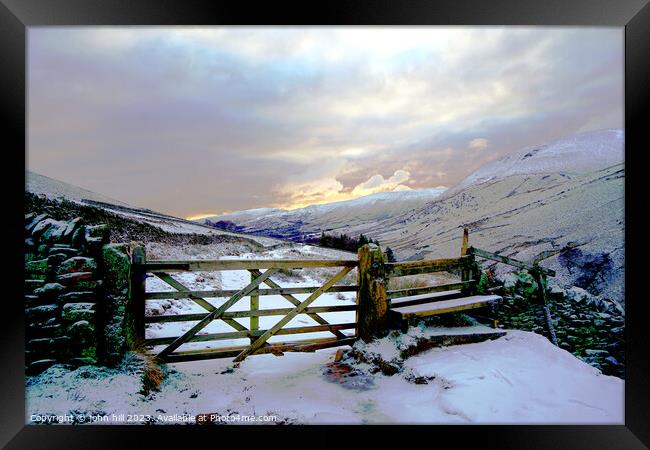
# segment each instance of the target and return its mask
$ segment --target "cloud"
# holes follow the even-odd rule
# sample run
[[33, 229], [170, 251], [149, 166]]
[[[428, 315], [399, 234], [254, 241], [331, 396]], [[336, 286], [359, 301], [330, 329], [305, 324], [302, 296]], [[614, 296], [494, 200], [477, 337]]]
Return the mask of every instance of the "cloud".
[[28, 43], [28, 169], [138, 205], [180, 216], [277, 205], [294, 205], [384, 190], [454, 185], [480, 164], [522, 147], [539, 144], [582, 130], [623, 126], [623, 31], [615, 28], [487, 27], [30, 27]]
[[386, 179], [381, 174], [375, 174], [365, 181], [360, 183], [351, 190], [346, 191], [343, 184], [335, 178], [329, 177], [304, 182], [290, 183], [275, 187], [274, 192], [284, 200], [274, 206], [290, 209], [298, 208], [314, 204], [318, 204], [355, 199], [361, 196], [382, 192], [412, 190], [409, 186], [402, 184], [409, 181], [410, 173], [403, 170], [396, 170], [392, 176]]
[[323, 178], [321, 179], [300, 183], [291, 183], [275, 187], [274, 191], [282, 200], [273, 206], [289, 209], [293, 209], [315, 204], [319, 204], [349, 199], [349, 195], [342, 194], [343, 185], [337, 180], [333, 178]]
[[484, 149], [488, 147], [488, 140], [483, 138], [475, 138], [469, 142], [468, 147], [471, 149], [480, 150]]
[[351, 193], [354, 196], [361, 196], [381, 192], [409, 189], [408, 186], [401, 185], [409, 180], [410, 174], [408, 171], [402, 170], [401, 169], [395, 171], [393, 175], [386, 180], [381, 174], [375, 174], [366, 181], [355, 186]]

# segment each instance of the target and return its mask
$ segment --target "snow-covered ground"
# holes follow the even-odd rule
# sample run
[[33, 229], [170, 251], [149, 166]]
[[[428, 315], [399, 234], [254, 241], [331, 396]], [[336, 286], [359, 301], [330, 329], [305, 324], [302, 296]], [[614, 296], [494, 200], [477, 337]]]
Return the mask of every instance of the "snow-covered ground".
[[[536, 334], [510, 330], [505, 337], [480, 343], [436, 348], [403, 360], [401, 372], [389, 376], [374, 371], [370, 365], [345, 358], [339, 363], [334, 362], [337, 349], [326, 349], [313, 353], [286, 353], [280, 357], [268, 354], [250, 356], [235, 368], [230, 358], [168, 364], [166, 377], [158, 390], [143, 396], [141, 376], [134, 362], [127, 362], [120, 369], [86, 366], [71, 370], [57, 364], [38, 376], [26, 379], [26, 420], [29, 424], [50, 421], [113, 424], [154, 422], [159, 423], [195, 423], [200, 415], [207, 414], [217, 421], [248, 424], [257, 417], [256, 423], [337, 424], [624, 424], [624, 381], [607, 376]], [[308, 246], [287, 245], [255, 254], [224, 255], [216, 246], [176, 246], [172, 248], [161, 244], [153, 247], [159, 258], [271, 258], [275, 259], [354, 258], [350, 254]], [[242, 271], [224, 271], [213, 273], [173, 273], [174, 277], [189, 288], [198, 290], [239, 289], [250, 282], [250, 275]], [[276, 275], [271, 278], [284, 287], [318, 285], [338, 270], [331, 268]], [[412, 327], [406, 336], [388, 337], [369, 345], [355, 344], [355, 348], [379, 353], [386, 357], [395, 357], [395, 341], [416, 338], [423, 333], [441, 331]], [[187, 299], [149, 301], [148, 310], [161, 314], [204, 313], [203, 309]], [[149, 327], [148, 337], [177, 336], [195, 322], [179, 323]], [[313, 305], [354, 304], [354, 293], [327, 293]], [[185, 344], [181, 349], [248, 344], [248, 339]], [[291, 304], [279, 296], [260, 297], [260, 308], [291, 308]], [[354, 312], [322, 314], [326, 319], [336, 323], [353, 322]], [[147, 291], [174, 290], [160, 280], [148, 278]], [[233, 331], [228, 325], [217, 321], [201, 332]], [[308, 316], [300, 315], [286, 326], [315, 324]], [[282, 316], [260, 317], [260, 328], [268, 328]], [[232, 310], [248, 310], [249, 299], [244, 297]], [[298, 335], [298, 339], [328, 336], [328, 333]], [[215, 306], [222, 304], [224, 299], [208, 299]], [[353, 271], [346, 282], [353, 283], [355, 276]], [[246, 327], [247, 319], [238, 319]], [[308, 294], [296, 295], [300, 300]]]
[[[247, 416], [261, 418], [257, 423], [362, 424], [623, 424], [624, 383], [620, 379], [604, 375], [536, 334], [510, 330], [506, 336], [493, 341], [432, 349], [406, 360], [404, 372], [391, 376], [365, 373], [363, 364], [356, 365], [359, 380], [354, 383], [340, 383], [327, 376], [327, 368], [333, 361], [336, 349], [327, 349], [312, 353], [287, 353], [283, 356], [263, 355], [249, 357], [233, 370], [231, 360], [225, 359], [173, 364], [161, 390], [146, 397], [140, 394], [138, 377], [115, 370], [83, 367], [71, 372], [55, 366], [27, 383], [27, 421], [39, 418], [33, 414], [45, 416], [71, 414], [86, 418], [104, 416], [98, 423], [123, 423], [132, 420], [145, 421], [149, 415], [158, 423], [179, 422], [194, 422], [199, 414], [216, 414], [218, 420], [230, 423], [249, 423]], [[417, 377], [429, 379], [424, 385], [414, 381]]]

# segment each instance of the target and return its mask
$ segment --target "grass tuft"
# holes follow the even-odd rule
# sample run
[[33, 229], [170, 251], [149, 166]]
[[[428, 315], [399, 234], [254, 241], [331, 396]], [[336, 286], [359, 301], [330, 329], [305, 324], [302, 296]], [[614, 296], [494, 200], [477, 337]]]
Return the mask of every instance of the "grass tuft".
[[146, 359], [146, 364], [141, 378], [142, 384], [141, 393], [146, 396], [153, 391], [159, 391], [165, 376], [164, 372], [153, 357], [148, 356]]

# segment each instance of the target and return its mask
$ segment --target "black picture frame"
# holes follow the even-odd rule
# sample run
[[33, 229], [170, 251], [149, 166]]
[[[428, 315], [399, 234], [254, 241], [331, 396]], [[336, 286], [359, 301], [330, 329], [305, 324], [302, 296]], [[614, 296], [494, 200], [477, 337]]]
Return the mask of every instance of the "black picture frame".
[[[290, 435], [303, 434], [312, 442], [316, 434], [327, 433], [330, 439], [340, 439], [354, 434], [395, 435], [395, 445], [439, 444], [451, 436], [451, 445], [473, 443], [489, 448], [622, 448], [626, 449], [647, 448], [650, 442], [650, 414], [646, 404], [650, 399], [650, 380], [645, 342], [647, 302], [642, 295], [645, 282], [641, 260], [644, 202], [642, 153], [648, 149], [642, 117], [649, 105], [650, 59], [650, 7], [647, 0], [525, 0], [455, 1], [411, 0], [407, 2], [369, 1], [286, 4], [259, 2], [254, 3], [189, 0], [130, 1], [114, 0], [0, 0], [1, 103], [4, 148], [3, 193], [12, 193], [12, 203], [3, 220], [12, 233], [6, 243], [12, 259], [2, 273], [6, 276], [5, 288], [12, 290], [3, 299], [3, 318], [0, 333], [3, 414], [0, 420], [0, 445], [10, 448], [118, 448], [136, 446], [154, 448], [157, 442], [169, 443], [172, 433], [194, 439], [207, 437], [225, 446], [224, 433], [240, 438], [248, 436], [239, 427], [213, 428], [200, 427], [82, 426], [25, 426], [24, 399], [24, 313], [21, 285], [10, 280], [23, 280], [23, 195], [19, 190], [24, 181], [26, 141], [25, 73], [26, 27], [45, 25], [225, 25], [239, 24], [304, 25], [583, 25], [625, 27], [625, 117], [626, 149], [625, 211], [626, 293], [626, 337], [625, 426], [455, 426], [379, 427], [338, 427], [333, 431], [328, 427], [254, 427], [255, 434], [271, 432], [279, 442], [286, 442]], [[132, 433], [147, 434], [134, 440]]]

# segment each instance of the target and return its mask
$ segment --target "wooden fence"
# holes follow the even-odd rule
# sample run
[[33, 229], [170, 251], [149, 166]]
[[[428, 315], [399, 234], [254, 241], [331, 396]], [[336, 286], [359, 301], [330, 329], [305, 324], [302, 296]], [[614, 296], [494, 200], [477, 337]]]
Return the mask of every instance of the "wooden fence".
[[[460, 257], [410, 262], [386, 262], [379, 246], [368, 244], [359, 249], [357, 260], [146, 260], [143, 246], [133, 250], [131, 295], [138, 315], [135, 322], [136, 334], [149, 346], [166, 346], [155, 355], [160, 361], [175, 362], [223, 357], [232, 357], [238, 362], [253, 354], [269, 353], [278, 354], [288, 351], [313, 351], [324, 348], [351, 344], [358, 338], [368, 341], [385, 332], [390, 327], [388, 313], [392, 299], [429, 293], [457, 290], [471, 295], [480, 277], [480, 269], [475, 257], [487, 258], [531, 271], [543, 287], [546, 275], [556, 275], [551, 270], [468, 246], [468, 233], [465, 227]], [[250, 272], [250, 282], [242, 289], [216, 290], [192, 290], [170, 275], [171, 272], [224, 271], [243, 270]], [[300, 287], [283, 287], [270, 278], [282, 269], [341, 268], [338, 272], [320, 286]], [[431, 273], [446, 271], [461, 274], [458, 282], [397, 290], [387, 290], [389, 278]], [[189, 299], [205, 311], [201, 313], [145, 316], [145, 301], [160, 299]], [[146, 323], [197, 322], [180, 336], [145, 338]], [[356, 305], [309, 306], [325, 292], [356, 292]], [[251, 341], [247, 346], [200, 349], [180, 351], [181, 344], [236, 339], [247, 338]], [[272, 336], [295, 335], [314, 332], [329, 332], [333, 337], [269, 343]], [[279, 295], [292, 304], [291, 308], [260, 309], [260, 300], [269, 295]], [[146, 292], [145, 285], [147, 274], [157, 277], [176, 290], [169, 292]], [[331, 324], [320, 313], [355, 311], [355, 322]], [[228, 324], [234, 331], [198, 334], [217, 319]], [[283, 328], [294, 318], [302, 313], [316, 321], [317, 325]], [[284, 316], [268, 329], [259, 329], [259, 317]], [[357, 269], [357, 285], [336, 285], [355, 268]], [[250, 309], [243, 311], [229, 311], [233, 306], [248, 296]], [[205, 298], [228, 298], [219, 306], [215, 306]], [[245, 326], [236, 319], [249, 318], [249, 327]], [[296, 299], [296, 294], [310, 294], [305, 300]], [[353, 335], [344, 334], [341, 330], [355, 330]]]
[[[174, 292], [146, 292], [142, 282], [133, 292], [134, 300], [138, 303], [143, 319], [138, 325], [138, 333], [147, 346], [165, 345], [164, 349], [156, 354], [156, 358], [162, 361], [173, 362], [235, 356], [235, 361], [241, 361], [250, 354], [269, 353], [277, 354], [287, 351], [313, 351], [321, 348], [349, 344], [356, 339], [356, 323], [331, 324], [318, 314], [329, 312], [356, 311], [356, 305], [323, 306], [309, 307], [313, 302], [325, 292], [357, 292], [356, 285], [335, 285], [357, 266], [357, 260], [212, 260], [166, 261], [149, 260], [142, 263], [135, 263], [132, 268], [136, 274], [135, 279], [143, 279], [142, 274], [150, 273], [174, 288]], [[192, 290], [171, 276], [170, 272], [222, 271], [245, 270], [249, 272], [251, 279], [249, 284], [239, 290]], [[283, 269], [298, 269], [303, 268], [342, 268], [321, 286], [283, 288], [270, 278]], [[204, 309], [205, 313], [145, 316], [145, 301], [157, 299], [189, 299]], [[172, 322], [198, 322], [180, 336], [145, 338], [145, 326], [149, 323], [167, 323]], [[237, 339], [250, 338], [250, 346], [178, 351], [179, 347], [186, 343]], [[267, 342], [272, 336], [291, 335], [324, 331], [330, 332], [334, 338], [304, 340], [271, 344]], [[259, 309], [260, 299], [270, 295], [280, 295], [294, 306], [290, 308]], [[230, 332], [198, 334], [211, 323], [220, 319], [235, 330]], [[304, 314], [316, 321], [318, 325], [286, 328], [282, 328], [299, 314]], [[259, 329], [259, 318], [265, 316], [284, 316], [281, 320], [268, 329]], [[249, 297], [250, 310], [242, 311], [227, 311], [245, 297]], [[228, 298], [217, 308], [205, 298]], [[238, 322], [238, 318], [249, 318], [250, 324], [248, 328]], [[348, 336], [340, 331], [355, 328], [354, 336]], [[304, 300], [297, 300], [295, 294], [311, 294]], [[263, 283], [269, 288], [259, 288]]]

